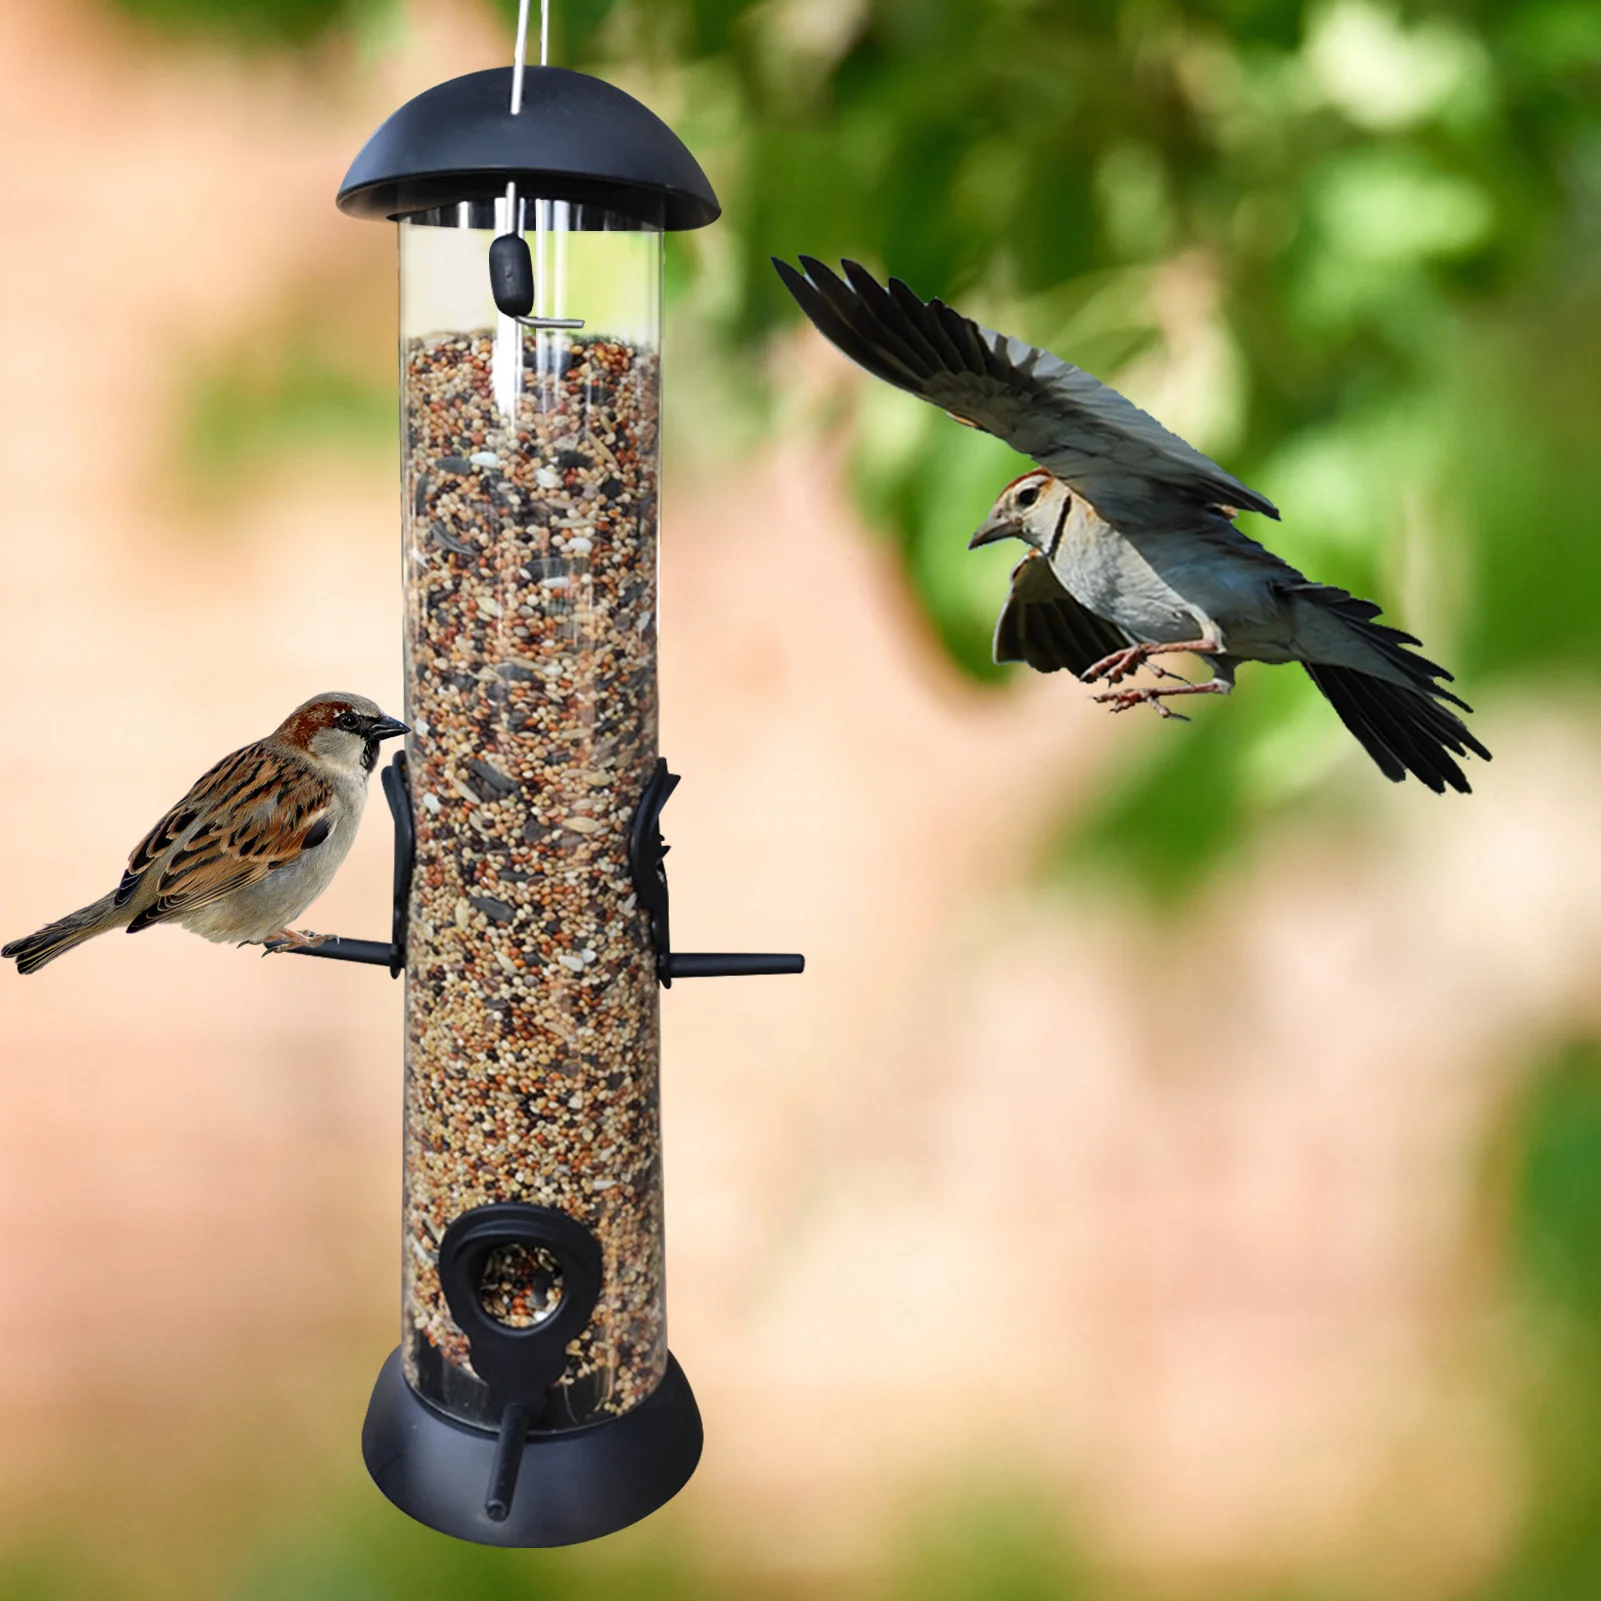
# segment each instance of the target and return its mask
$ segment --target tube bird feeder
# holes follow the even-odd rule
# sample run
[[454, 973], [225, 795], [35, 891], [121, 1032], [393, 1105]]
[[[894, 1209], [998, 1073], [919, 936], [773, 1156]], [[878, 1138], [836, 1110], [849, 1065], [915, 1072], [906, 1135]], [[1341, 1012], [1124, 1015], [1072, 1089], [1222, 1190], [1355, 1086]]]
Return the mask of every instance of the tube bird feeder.
[[671, 130], [632, 97], [588, 75], [520, 64], [438, 84], [394, 113], [355, 159], [337, 200], [349, 215], [398, 222], [407, 750], [383, 776], [396, 827], [396, 924], [389, 944], [335, 939], [304, 954], [381, 963], [407, 975], [401, 1345], [380, 1373], [362, 1435], [366, 1464], [385, 1495], [424, 1524], [484, 1544], [537, 1547], [593, 1538], [632, 1523], [669, 1499], [694, 1472], [703, 1436], [693, 1393], [667, 1345], [659, 1110], [659, 988], [682, 976], [801, 971], [799, 956], [688, 955], [671, 951], [659, 813], [676, 781], [657, 751], [657, 582], [663, 235], [713, 222], [720, 207], [700, 167]]

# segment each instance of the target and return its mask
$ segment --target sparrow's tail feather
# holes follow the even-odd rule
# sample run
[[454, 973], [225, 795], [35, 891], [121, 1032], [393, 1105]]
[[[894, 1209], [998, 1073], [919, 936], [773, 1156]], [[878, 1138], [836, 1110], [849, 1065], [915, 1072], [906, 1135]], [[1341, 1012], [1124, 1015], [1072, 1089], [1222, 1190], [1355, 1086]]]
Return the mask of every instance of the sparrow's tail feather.
[[1409, 771], [1434, 792], [1443, 793], [1447, 787], [1468, 794], [1471, 787], [1453, 757], [1474, 754], [1488, 761], [1492, 754], [1436, 697], [1444, 697], [1466, 710], [1465, 704], [1420, 674], [1416, 685], [1400, 685], [1353, 668], [1306, 662], [1305, 670], [1345, 724], [1388, 778], [1400, 783]]
[[20, 974], [30, 974], [72, 948], [97, 935], [126, 923], [128, 917], [115, 904], [112, 892], [92, 904], [49, 924], [32, 934], [0, 947], [0, 957], [15, 959]]

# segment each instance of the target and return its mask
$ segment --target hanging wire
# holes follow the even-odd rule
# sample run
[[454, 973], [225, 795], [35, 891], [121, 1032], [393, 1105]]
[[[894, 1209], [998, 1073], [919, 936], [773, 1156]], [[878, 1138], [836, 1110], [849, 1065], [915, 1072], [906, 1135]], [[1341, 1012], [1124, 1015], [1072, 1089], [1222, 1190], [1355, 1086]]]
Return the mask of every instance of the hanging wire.
[[[519, 9], [515, 43], [514, 60], [510, 105], [511, 115], [519, 115], [522, 105], [527, 36], [531, 0], [519, 0]], [[541, 65], [545, 65], [545, 0], [541, 2]]]
[[[522, 107], [524, 72], [526, 63], [527, 35], [531, 5], [530, 0], [519, 0], [519, 8], [514, 57], [514, 67], [510, 106], [511, 114], [519, 115]], [[539, 63], [542, 67], [548, 65], [549, 43], [549, 0], [540, 0]]]

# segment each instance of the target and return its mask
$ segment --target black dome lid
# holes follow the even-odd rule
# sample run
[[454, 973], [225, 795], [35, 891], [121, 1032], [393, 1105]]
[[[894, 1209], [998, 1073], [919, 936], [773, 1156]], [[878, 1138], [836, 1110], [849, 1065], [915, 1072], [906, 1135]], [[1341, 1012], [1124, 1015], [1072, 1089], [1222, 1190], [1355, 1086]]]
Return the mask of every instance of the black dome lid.
[[449, 80], [411, 99], [384, 122], [355, 159], [337, 196], [340, 210], [367, 219], [390, 219], [444, 205], [499, 196], [513, 178], [525, 195], [598, 205], [671, 230], [698, 228], [720, 216], [719, 202], [698, 163], [670, 128], [637, 100], [600, 79], [563, 68], [531, 66], [525, 69], [522, 111], [514, 117], [509, 110], [512, 68], [489, 69]]

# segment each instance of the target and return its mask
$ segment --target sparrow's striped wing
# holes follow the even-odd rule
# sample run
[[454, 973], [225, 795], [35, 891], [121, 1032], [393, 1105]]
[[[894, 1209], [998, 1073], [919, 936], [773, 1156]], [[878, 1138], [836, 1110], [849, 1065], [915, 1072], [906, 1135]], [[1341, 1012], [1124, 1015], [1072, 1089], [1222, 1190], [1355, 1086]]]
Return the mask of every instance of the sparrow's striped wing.
[[925, 302], [897, 278], [881, 286], [862, 266], [845, 260], [843, 280], [819, 261], [802, 255], [803, 274], [775, 257], [774, 265], [806, 315], [841, 351], [876, 376], [938, 405], [961, 421], [990, 432], [1063, 480], [1114, 525], [1165, 527], [1200, 508], [1247, 509], [1277, 518], [1279, 512], [1264, 496], [1252, 491], [1116, 391], [1048, 352], [984, 328], [936, 299]]
[[1093, 665], [1131, 642], [1118, 627], [1084, 608], [1058, 580], [1045, 556], [1032, 550], [1012, 572], [1012, 586], [996, 627], [993, 652], [996, 663], [1023, 662], [1043, 674], [1065, 669], [1080, 677]]
[[260, 741], [240, 749], [211, 768], [136, 847], [113, 899], [123, 906], [154, 879], [152, 896], [129, 924], [129, 932], [185, 915], [260, 880], [323, 842], [329, 831], [328, 811], [334, 797], [331, 786], [312, 770]]

